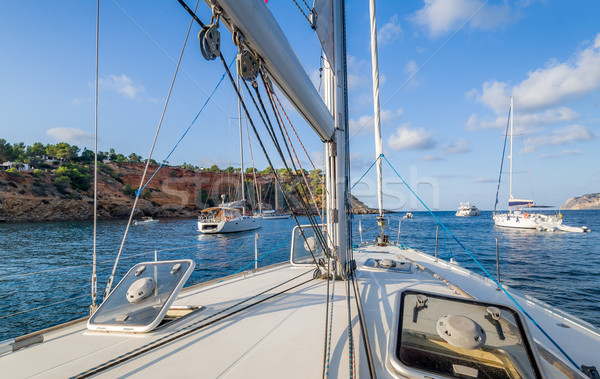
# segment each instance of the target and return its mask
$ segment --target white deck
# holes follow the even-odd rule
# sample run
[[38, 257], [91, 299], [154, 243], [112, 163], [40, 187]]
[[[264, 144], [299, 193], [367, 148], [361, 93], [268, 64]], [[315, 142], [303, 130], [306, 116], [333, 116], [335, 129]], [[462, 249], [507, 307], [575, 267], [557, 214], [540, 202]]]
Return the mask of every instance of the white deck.
[[[175, 301], [175, 305], [205, 306], [203, 310], [165, 325], [150, 333], [136, 335], [85, 331], [85, 321], [45, 334], [45, 342], [0, 356], [1, 376], [10, 378], [33, 377], [51, 378], [74, 376], [162, 338], [184, 332], [186, 327], [204, 327], [100, 373], [102, 377], [246, 377], [311, 378], [322, 377], [326, 332], [327, 281], [320, 279], [311, 280], [314, 267], [294, 267], [286, 263], [251, 273], [185, 289]], [[386, 247], [368, 246], [356, 250], [357, 274], [376, 371], [379, 377], [399, 377], [390, 366], [390, 343], [398, 315], [398, 295], [406, 288], [457, 296], [454, 290], [428, 272], [417, 269], [404, 273], [370, 270], [361, 267], [367, 258], [406, 258], [429, 268], [478, 299], [506, 304], [515, 308], [506, 295], [496, 290], [492, 281], [485, 280], [455, 265], [444, 262], [434, 262], [433, 258], [413, 250], [390, 246]], [[561, 315], [538, 307], [536, 303], [523, 297], [516, 297], [525, 308], [565, 350], [581, 364], [600, 366], [600, 360], [597, 348], [600, 344], [600, 335]], [[348, 318], [345, 282], [337, 281], [335, 285], [333, 324], [331, 339], [330, 377], [349, 377]], [[354, 297], [350, 300], [358, 377], [369, 377]], [[528, 327], [539, 343], [560, 355], [531, 323]], [[255, 304], [273, 295], [271, 299]]]

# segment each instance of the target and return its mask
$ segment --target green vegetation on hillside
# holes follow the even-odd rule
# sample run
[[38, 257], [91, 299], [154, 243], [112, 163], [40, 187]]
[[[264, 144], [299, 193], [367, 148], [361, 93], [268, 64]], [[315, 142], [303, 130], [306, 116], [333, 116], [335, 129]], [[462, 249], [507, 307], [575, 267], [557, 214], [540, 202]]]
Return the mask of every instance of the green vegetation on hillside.
[[[19, 171], [26, 163], [33, 169], [32, 176], [37, 177], [43, 176], [45, 171], [53, 171], [52, 182], [58, 191], [63, 194], [74, 196], [80, 191], [87, 191], [92, 187], [94, 152], [85, 148], [81, 151], [80, 147], [63, 142], [55, 144], [44, 144], [36, 141], [31, 147], [21, 142], [10, 144], [4, 139], [0, 139], [0, 163], [12, 162], [12, 168], [6, 171], [15, 176], [21, 175]], [[292, 202], [291, 206], [299, 206], [298, 197], [302, 197], [307, 203], [312, 203], [311, 199], [313, 195], [320, 208], [323, 194], [322, 180], [324, 174], [319, 170], [289, 172], [285, 169], [275, 169], [281, 181], [285, 195], [279, 194], [279, 205], [284, 207], [284, 197]], [[131, 183], [124, 183], [120, 173], [103, 162], [107, 160], [113, 163], [143, 164], [145, 162], [142, 156], [132, 153], [126, 156], [111, 149], [106, 152], [98, 152], [98, 169], [122, 184], [124, 194], [133, 197], [136, 190]], [[275, 180], [258, 188], [254, 183], [254, 174], [263, 176], [267, 175], [274, 176], [274, 171], [269, 167], [263, 170], [245, 169], [246, 193], [244, 197], [255, 202], [275, 205]], [[191, 164], [185, 163], [175, 167], [189, 170], [239, 175], [241, 169], [230, 166], [223, 169], [216, 165], [206, 168], [200, 168]], [[220, 201], [214, 193], [209, 194], [205, 189], [200, 189], [196, 197], [197, 204], [202, 207], [217, 205]], [[236, 184], [231, 184], [226, 188], [220, 188], [230, 196], [237, 190]], [[148, 199], [152, 197], [150, 190], [144, 190], [142, 197]], [[310, 192], [305, 190], [306, 180], [309, 184]], [[172, 176], [177, 177], [179, 173], [172, 171]], [[153, 159], [152, 164], [158, 164]], [[256, 195], [257, 189], [261, 194]]]

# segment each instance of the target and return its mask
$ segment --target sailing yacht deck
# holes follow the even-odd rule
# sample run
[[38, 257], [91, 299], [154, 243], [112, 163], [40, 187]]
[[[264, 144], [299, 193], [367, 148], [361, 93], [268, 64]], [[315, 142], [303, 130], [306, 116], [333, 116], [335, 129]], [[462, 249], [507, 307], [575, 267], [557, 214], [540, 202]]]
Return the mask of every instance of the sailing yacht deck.
[[[116, 358], [132, 355], [121, 363], [99, 372], [101, 376], [118, 377], [277, 377], [302, 378], [322, 376], [325, 342], [330, 333], [326, 329], [327, 280], [313, 279], [314, 266], [298, 267], [285, 263], [184, 289], [173, 304], [179, 307], [204, 307], [180, 319], [168, 323], [149, 333], [134, 334], [87, 331], [85, 320], [44, 334], [44, 342], [0, 356], [0, 365], [6, 377], [63, 377], [81, 374], [99, 365], [107, 365]], [[401, 377], [393, 365], [394, 343], [397, 332], [400, 293], [407, 290], [435, 293], [450, 297], [473, 296], [480, 300], [513, 306], [504, 293], [497, 291], [494, 283], [457, 266], [443, 261], [435, 262], [434, 258], [412, 249], [391, 246], [381, 247], [370, 245], [356, 249], [357, 275], [376, 372], [381, 377]], [[359, 376], [367, 377], [369, 373], [354, 300], [347, 302], [345, 282], [338, 281], [328, 289], [334, 290], [329, 373], [333, 377], [349, 377], [348, 306], [352, 309], [353, 348]], [[522, 305], [566, 351], [582, 359], [582, 364], [599, 366], [597, 354], [591, 347], [600, 345], [600, 334], [580, 321], [540, 307], [538, 302], [522, 296], [515, 296]], [[368, 265], [374, 260], [392, 259], [406, 267], [401, 270], [392, 270]], [[539, 343], [559, 357], [560, 353], [548, 343], [537, 329], [528, 322], [531, 334]], [[148, 351], [135, 357], [135, 352], [148, 347]], [[556, 370], [544, 363], [544, 370]]]

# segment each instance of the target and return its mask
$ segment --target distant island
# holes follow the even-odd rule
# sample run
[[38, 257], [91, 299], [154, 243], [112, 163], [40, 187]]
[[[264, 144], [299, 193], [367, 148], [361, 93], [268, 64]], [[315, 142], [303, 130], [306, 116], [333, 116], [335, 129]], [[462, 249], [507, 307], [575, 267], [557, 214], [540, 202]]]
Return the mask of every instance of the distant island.
[[[43, 145], [39, 142], [30, 147], [22, 143], [10, 144], [0, 138], [0, 222], [18, 222], [64, 220], [89, 220], [93, 218], [93, 152], [85, 148], [81, 154], [78, 147], [63, 143]], [[245, 195], [240, 194], [240, 169], [231, 167], [222, 169], [215, 165], [208, 168], [202, 168], [185, 163], [178, 166], [171, 166], [165, 163], [159, 170], [158, 163], [152, 160], [146, 180], [156, 172], [155, 176], [140, 193], [134, 217], [196, 217], [202, 209], [220, 204], [222, 194], [227, 202], [245, 198], [254, 212], [259, 210], [259, 197], [264, 209], [274, 208], [276, 196], [275, 175], [271, 168], [254, 171], [252, 167], [245, 170]], [[109, 152], [99, 152], [98, 183], [98, 215], [100, 219], [125, 218], [129, 216], [145, 166], [142, 157], [134, 153], [126, 156], [111, 149]], [[298, 214], [307, 213], [298, 198], [300, 192], [308, 203], [311, 196], [307, 191], [297, 192], [295, 188], [307, 180], [320, 210], [323, 193], [323, 173], [319, 170], [290, 172], [284, 169], [276, 169], [289, 203], [284, 207], [281, 191], [278, 191], [279, 207], [289, 209]], [[371, 213], [375, 212], [353, 197], [352, 202], [354, 213]]]
[[586, 194], [582, 196], [578, 197], [574, 197], [569, 199], [562, 205], [561, 209], [572, 210], [600, 209], [600, 193], [595, 193], [593, 194]]

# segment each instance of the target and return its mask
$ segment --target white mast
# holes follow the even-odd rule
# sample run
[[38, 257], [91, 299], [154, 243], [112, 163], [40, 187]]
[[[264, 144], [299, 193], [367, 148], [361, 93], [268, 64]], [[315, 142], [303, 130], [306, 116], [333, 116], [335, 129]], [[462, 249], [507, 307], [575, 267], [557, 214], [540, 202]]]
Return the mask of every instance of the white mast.
[[344, 46], [344, 28], [343, 1], [334, 1], [333, 8], [334, 50], [333, 79], [333, 101], [334, 105], [333, 112], [335, 129], [334, 134], [334, 142], [328, 142], [328, 162], [330, 166], [330, 181], [334, 191], [330, 192], [332, 210], [327, 212], [328, 223], [332, 223], [332, 228], [328, 229], [333, 233], [333, 246], [339, 259], [340, 273], [344, 273], [346, 269], [347, 257], [347, 224], [346, 201], [347, 190], [346, 179], [346, 131], [347, 121], [346, 108], [344, 68], [346, 64]]
[[373, 80], [374, 117], [375, 138], [377, 165], [377, 179], [379, 216], [383, 216], [382, 174], [382, 160], [378, 158], [383, 154], [380, 124], [380, 112], [379, 89], [378, 51], [377, 42], [377, 34], [376, 9], [375, 0], [370, 0], [369, 4], [370, 6], [371, 43], [372, 72]]
[[[513, 100], [513, 96], [511, 96], [510, 99], [510, 158], [509, 181], [509, 204], [512, 199], [513, 199], [512, 190], [512, 186], [513, 164], [513, 108], [514, 104]], [[512, 207], [509, 205], [509, 210], [512, 211]]]

